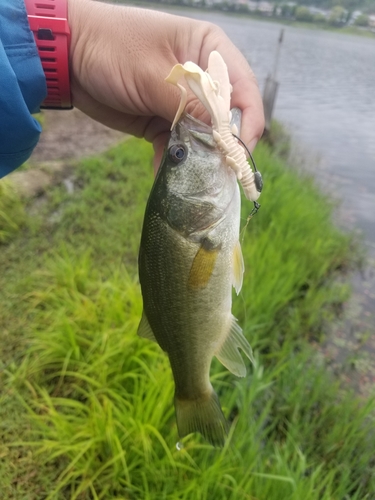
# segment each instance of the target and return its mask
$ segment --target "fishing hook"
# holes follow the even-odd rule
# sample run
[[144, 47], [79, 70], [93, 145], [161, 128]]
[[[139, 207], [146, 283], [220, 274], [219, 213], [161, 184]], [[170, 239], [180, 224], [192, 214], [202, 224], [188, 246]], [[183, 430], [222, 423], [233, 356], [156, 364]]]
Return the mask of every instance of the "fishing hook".
[[[247, 152], [254, 168], [254, 180], [256, 188], [259, 192], [261, 192], [263, 187], [263, 182], [261, 173], [259, 171], [256, 166], [255, 161], [250, 151], [242, 139], [237, 136], [237, 135], [232, 133], [232, 134], [243, 146]], [[254, 202], [254, 207], [249, 216], [248, 215], [247, 224], [253, 216], [257, 213], [261, 206], [260, 204], [255, 201]]]

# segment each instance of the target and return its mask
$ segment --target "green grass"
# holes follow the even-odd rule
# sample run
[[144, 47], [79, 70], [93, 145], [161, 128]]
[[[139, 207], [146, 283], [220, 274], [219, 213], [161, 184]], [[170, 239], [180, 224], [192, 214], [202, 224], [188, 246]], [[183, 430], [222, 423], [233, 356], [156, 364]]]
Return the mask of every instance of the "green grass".
[[25, 215], [23, 206], [12, 186], [4, 179], [0, 184], [0, 245], [6, 243], [11, 240], [14, 235], [19, 231], [25, 220]]
[[[211, 378], [232, 425], [227, 445], [223, 450], [214, 450], [197, 435], [184, 438], [182, 451], [176, 450], [177, 434], [173, 405], [173, 384], [168, 361], [157, 345], [135, 336], [142, 307], [136, 267], [137, 253], [144, 208], [152, 182], [151, 146], [132, 139], [101, 156], [81, 162], [76, 172], [74, 195], [68, 195], [63, 186], [52, 188], [44, 198], [26, 203], [24, 219], [0, 248], [0, 357], [2, 365], [0, 407], [0, 481], [3, 497], [10, 500], [73, 499], [185, 499], [318, 500], [371, 499], [375, 496], [374, 463], [374, 402], [360, 400], [349, 388], [343, 389], [329, 372], [321, 355], [310, 343], [323, 337], [325, 324], [333, 319], [350, 290], [335, 277], [351, 264], [351, 238], [340, 233], [330, 222], [331, 206], [306, 177], [300, 177], [263, 144], [257, 146], [256, 159], [265, 179], [262, 207], [241, 234], [246, 271], [243, 289], [233, 308], [255, 352], [256, 364], [243, 381], [233, 377], [214, 359]], [[252, 207], [243, 202], [243, 226]], [[20, 202], [15, 200], [8, 213], [18, 213]]]

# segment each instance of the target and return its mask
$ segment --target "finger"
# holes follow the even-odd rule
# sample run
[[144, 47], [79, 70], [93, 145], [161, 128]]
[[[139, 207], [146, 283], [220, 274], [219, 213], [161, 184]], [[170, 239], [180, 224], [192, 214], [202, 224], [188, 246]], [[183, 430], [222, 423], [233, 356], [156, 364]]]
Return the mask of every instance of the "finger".
[[122, 112], [98, 101], [91, 96], [78, 85], [74, 83], [72, 85], [73, 105], [95, 120], [111, 128], [139, 137], [144, 137], [148, 142], [153, 142], [154, 137], [166, 131], [169, 131], [170, 125], [169, 121], [153, 116], [140, 116]]
[[237, 107], [242, 110], [241, 129], [241, 138], [247, 145], [251, 151], [252, 151], [263, 133], [265, 123], [262, 99], [256, 81], [245, 78], [236, 82], [233, 86], [232, 100], [231, 103], [232, 107]]

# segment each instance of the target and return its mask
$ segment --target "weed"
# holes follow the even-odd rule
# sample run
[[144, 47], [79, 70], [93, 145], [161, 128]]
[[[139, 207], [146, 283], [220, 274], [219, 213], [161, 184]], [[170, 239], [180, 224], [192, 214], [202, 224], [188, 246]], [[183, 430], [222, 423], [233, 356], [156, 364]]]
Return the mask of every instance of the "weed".
[[19, 198], [11, 185], [5, 179], [0, 182], [0, 245], [9, 242], [12, 237], [19, 231], [25, 221], [25, 215], [23, 207]]

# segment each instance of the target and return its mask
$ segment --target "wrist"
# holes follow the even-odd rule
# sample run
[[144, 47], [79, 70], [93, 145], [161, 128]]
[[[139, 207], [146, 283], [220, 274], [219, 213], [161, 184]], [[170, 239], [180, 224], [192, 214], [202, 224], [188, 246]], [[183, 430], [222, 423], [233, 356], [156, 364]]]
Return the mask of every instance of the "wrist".
[[70, 28], [71, 34], [70, 44], [69, 51], [69, 56], [70, 66], [72, 69], [74, 57], [76, 50], [75, 50], [77, 43], [81, 36], [81, 22], [82, 14], [86, 9], [86, 21], [88, 17], [88, 2], [84, 0], [66, 0], [68, 8], [68, 23]]
[[[88, 0], [67, 0], [68, 8], [68, 21], [70, 28], [71, 34], [69, 52], [69, 62], [71, 82], [73, 95], [75, 95], [75, 91], [78, 87], [85, 86], [83, 81], [87, 71], [87, 59], [91, 57], [97, 50], [93, 46], [98, 31], [92, 25], [93, 11], [97, 10], [97, 6], [101, 3]], [[92, 36], [93, 32], [96, 36]]]
[[[75, 105], [87, 114], [87, 99], [102, 102], [106, 100], [111, 81], [116, 78], [117, 70], [110, 64], [114, 60], [118, 61], [116, 55], [117, 46], [121, 46], [122, 36], [125, 29], [124, 16], [125, 7], [92, 0], [68, 0], [68, 20], [71, 32], [71, 38], [69, 58], [70, 62], [71, 82]], [[117, 28], [121, 25], [121, 31]]]

